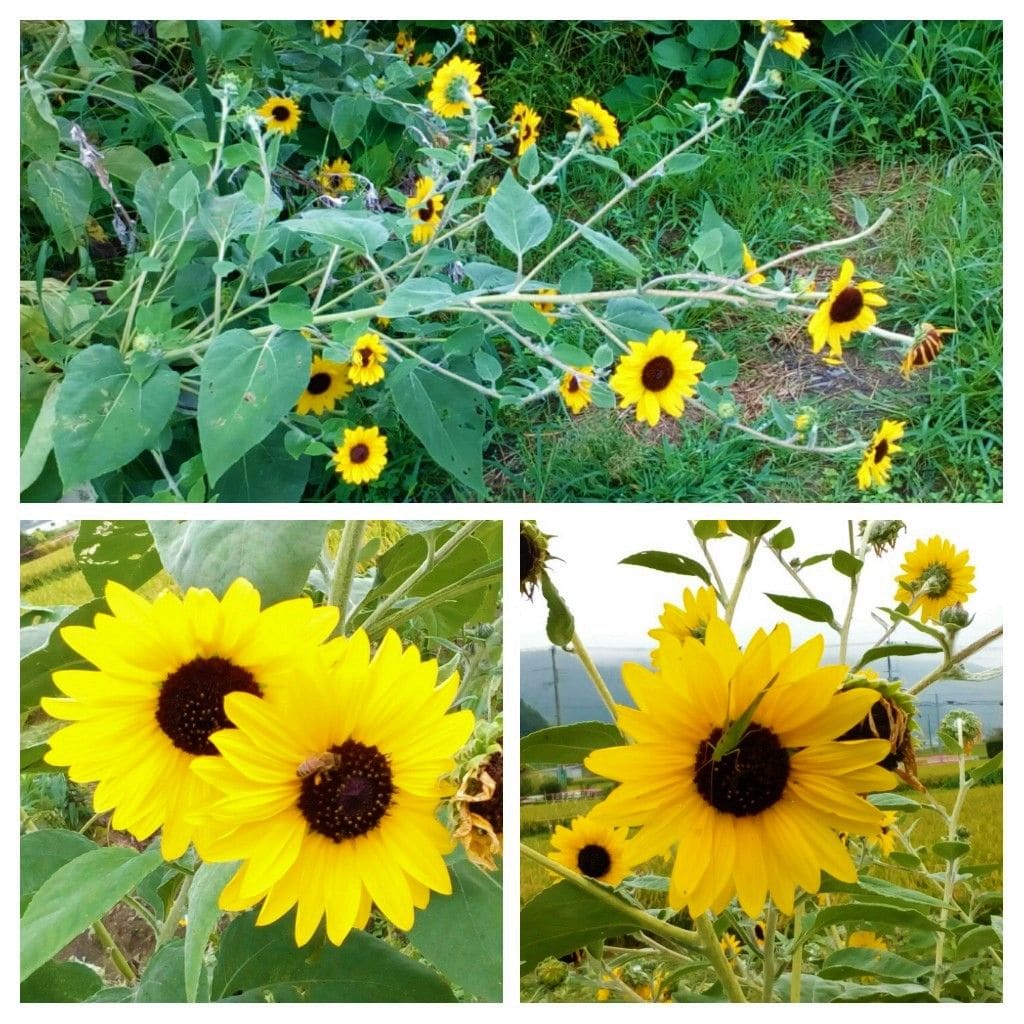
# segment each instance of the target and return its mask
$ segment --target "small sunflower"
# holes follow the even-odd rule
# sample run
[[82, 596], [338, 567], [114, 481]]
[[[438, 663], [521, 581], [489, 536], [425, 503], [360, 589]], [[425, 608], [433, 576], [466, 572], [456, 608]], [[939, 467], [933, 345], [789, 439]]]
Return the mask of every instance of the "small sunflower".
[[858, 490], [868, 489], [873, 485], [881, 486], [888, 483], [892, 462], [892, 455], [903, 450], [895, 442], [903, 437], [905, 423], [901, 421], [884, 420], [864, 453], [863, 459], [857, 473]]
[[292, 133], [299, 125], [301, 114], [298, 104], [291, 97], [270, 97], [256, 112], [263, 117], [267, 131], [276, 131], [286, 134]]
[[577, 415], [592, 402], [591, 394], [592, 382], [589, 378], [593, 373], [593, 367], [581, 367], [578, 372], [566, 372], [562, 378], [559, 391], [565, 403], [573, 414]]
[[517, 103], [510, 118], [510, 122], [516, 130], [517, 146], [517, 155], [521, 157], [530, 148], [536, 144], [541, 119], [538, 113], [526, 104]]
[[445, 198], [439, 194], [434, 194], [434, 182], [431, 177], [417, 179], [414, 194], [406, 199], [407, 211], [413, 223], [412, 241], [417, 244], [424, 244], [431, 239], [439, 227]]
[[387, 439], [375, 425], [369, 428], [359, 427], [345, 430], [342, 444], [332, 457], [336, 470], [347, 484], [357, 485], [369, 483], [380, 476], [387, 462]]
[[598, 148], [605, 149], [612, 148], [620, 143], [620, 135], [615, 117], [597, 102], [581, 97], [573, 99], [567, 112], [577, 118], [579, 131], [583, 132]]
[[469, 109], [474, 97], [481, 95], [481, 89], [478, 84], [480, 69], [478, 64], [455, 56], [437, 70], [428, 94], [428, 99], [434, 112], [445, 118], [453, 118], [465, 114]]
[[182, 598], [166, 591], [151, 603], [119, 583], [109, 581], [104, 592], [111, 614], [97, 614], [93, 627], [69, 626], [60, 630], [63, 641], [97, 669], [55, 671], [54, 682], [65, 698], [43, 698], [42, 707], [51, 717], [74, 722], [51, 735], [47, 763], [68, 767], [68, 778], [80, 783], [97, 782], [92, 802], [97, 813], [113, 810], [112, 826], [143, 841], [162, 827], [161, 850], [168, 861], [183, 856], [195, 834], [188, 815], [208, 803], [213, 791], [189, 770], [197, 756], [217, 754], [210, 734], [231, 727], [223, 705], [229, 693], [243, 692], [272, 703], [290, 687], [315, 674], [315, 650], [328, 636], [339, 618], [336, 608], [314, 608], [308, 597], [285, 601], [262, 610], [259, 592], [247, 580], [235, 579], [220, 600], [209, 590], [190, 588]]
[[537, 585], [545, 572], [547, 562], [552, 559], [548, 544], [551, 537], [540, 530], [535, 521], [529, 520], [520, 520], [520, 592], [532, 600]]
[[628, 856], [627, 828], [613, 828], [595, 821], [588, 816], [574, 818], [569, 828], [558, 825], [551, 840], [552, 846], [549, 857], [556, 862], [583, 876], [610, 886], [618, 886], [627, 875], [632, 865], [632, 860]]
[[757, 268], [758, 264], [744, 242], [743, 249], [742, 262], [747, 282], [753, 285], [762, 285], [767, 279], [766, 275], [759, 273], [750, 273]]
[[343, 398], [352, 392], [353, 385], [348, 378], [349, 364], [339, 363], [318, 357], [314, 357], [310, 371], [310, 378], [296, 405], [296, 411], [299, 415], [310, 413], [318, 415], [334, 409], [338, 399]]
[[416, 39], [404, 30], [400, 30], [397, 34], [395, 41], [395, 51], [396, 55], [403, 57], [408, 61], [414, 52], [416, 43]]
[[449, 895], [453, 889], [443, 857], [454, 844], [435, 816], [457, 751], [473, 731], [473, 714], [467, 710], [448, 713], [458, 688], [458, 674], [437, 685], [437, 661], [423, 661], [416, 647], [404, 648], [396, 633], [389, 630], [372, 658], [367, 633], [358, 629], [351, 637], [332, 640], [321, 656], [321, 670], [310, 680], [291, 688], [281, 708], [243, 694], [230, 694], [224, 705], [234, 729], [214, 733], [211, 740], [221, 757], [200, 759], [193, 770], [219, 795], [206, 810], [200, 852], [206, 860], [243, 862], [220, 896], [221, 909], [237, 912], [264, 901], [256, 924], [271, 924], [297, 905], [295, 940], [301, 946], [308, 942], [325, 916], [328, 940], [339, 946], [352, 929], [365, 927], [373, 905], [401, 931], [411, 929], [415, 910], [426, 908], [431, 891]]
[[878, 849], [883, 857], [888, 857], [894, 850], [896, 846], [896, 837], [893, 831], [897, 816], [894, 811], [883, 812], [881, 820], [877, 830], [874, 834], [867, 837], [870, 844]]
[[[533, 308], [546, 316], [548, 323], [553, 325], [557, 321], [556, 311], [558, 308], [558, 304], [550, 302], [538, 302], [532, 304]], [[558, 295], [557, 289], [545, 287], [537, 290], [537, 295]]]
[[905, 554], [901, 575], [897, 577], [896, 599], [911, 606], [913, 614], [919, 612], [923, 622], [938, 620], [943, 609], [966, 602], [975, 589], [973, 585], [975, 570], [969, 563], [969, 551], [958, 551], [951, 542], [936, 535], [926, 541], [919, 540], [914, 549]]
[[847, 948], [864, 948], [885, 951], [888, 949], [886, 942], [871, 931], [854, 931], [848, 936], [847, 943]]
[[[770, 634], [761, 629], [742, 650], [727, 623], [717, 618], [709, 621], [704, 642], [665, 637], [656, 670], [626, 663], [622, 675], [637, 708], [617, 707], [617, 723], [633, 744], [594, 751], [584, 762], [590, 770], [621, 783], [591, 814], [595, 821], [641, 828], [633, 840], [643, 860], [678, 844], [669, 889], [669, 905], [677, 910], [687, 907], [692, 915], [722, 910], [735, 895], [749, 917], [760, 915], [767, 894], [784, 913], [793, 914], [795, 888], [817, 892], [823, 870], [840, 881], [856, 882], [857, 870], [836, 834], [841, 828], [864, 835], [878, 828], [878, 810], [859, 794], [894, 788], [896, 778], [875, 764], [889, 748], [885, 740], [835, 741], [848, 727], [861, 720], [878, 695], [868, 689], [838, 691], [848, 672], [846, 666], [819, 666], [826, 645], [821, 635], [792, 650], [789, 627], [781, 623]], [[740, 720], [747, 725], [727, 748], [720, 747]]]
[[735, 959], [739, 956], [742, 946], [738, 937], [731, 932], [725, 932], [720, 939], [720, 946], [723, 952], [729, 958]]
[[428, 66], [433, 62], [433, 55], [429, 51], [418, 54], [413, 62], [414, 66], [419, 66], [423, 67]]
[[344, 31], [345, 21], [331, 20], [321, 20], [313, 23], [316, 31], [320, 32], [324, 38], [331, 39], [341, 39]]
[[666, 331], [659, 329], [652, 334], [647, 342], [629, 341], [630, 353], [620, 358], [617, 368], [609, 383], [613, 391], [621, 396], [620, 409], [636, 404], [636, 420], [646, 422], [653, 427], [658, 423], [662, 412], [675, 417], [681, 416], [684, 409], [684, 397], [692, 397], [700, 372], [704, 370], [705, 364], [692, 358], [697, 348], [696, 343], [686, 340], [686, 331]]
[[810, 45], [810, 41], [803, 33], [792, 31], [793, 21], [786, 19], [776, 19], [774, 20], [760, 20], [762, 33], [771, 33], [773, 37], [772, 44], [774, 48], [783, 52], [795, 59], [800, 60]]
[[334, 198], [345, 192], [353, 192], [357, 186], [356, 180], [350, 173], [351, 167], [350, 162], [342, 158], [337, 158], [331, 162], [324, 164], [318, 172], [316, 180], [323, 191]]
[[478, 40], [476, 25], [471, 23], [466, 25], [464, 36], [468, 45], [475, 46]]
[[[649, 635], [661, 644], [665, 637], [671, 636], [680, 641], [688, 637], [703, 642], [709, 621], [720, 618], [718, 611], [718, 599], [713, 587], [702, 587], [697, 590], [696, 594], [688, 588], [683, 591], [683, 608], [666, 603], [659, 621], [662, 628], [649, 631]], [[657, 663], [657, 649], [652, 655], [652, 660]]]
[[375, 384], [384, 378], [385, 372], [383, 364], [387, 361], [389, 354], [387, 347], [382, 343], [378, 335], [372, 332], [367, 332], [359, 337], [353, 347], [351, 359], [348, 369], [348, 377], [352, 383], [363, 386]]
[[864, 331], [876, 324], [877, 318], [873, 309], [887, 305], [886, 300], [874, 292], [884, 287], [880, 282], [867, 281], [854, 285], [852, 281], [855, 271], [854, 263], [849, 259], [844, 259], [839, 276], [831, 285], [828, 299], [821, 303], [808, 322], [808, 332], [812, 339], [812, 351], [817, 354], [827, 343], [829, 350], [829, 360], [841, 361], [843, 344], [855, 333]]

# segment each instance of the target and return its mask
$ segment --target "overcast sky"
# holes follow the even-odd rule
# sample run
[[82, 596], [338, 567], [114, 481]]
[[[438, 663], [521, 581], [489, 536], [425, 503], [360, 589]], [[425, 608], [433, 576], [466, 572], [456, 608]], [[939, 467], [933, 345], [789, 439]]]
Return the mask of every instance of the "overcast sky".
[[[544, 509], [537, 521], [541, 529], [555, 536], [549, 547], [561, 560], [550, 563], [552, 577], [574, 614], [581, 637], [590, 648], [654, 646], [646, 633], [657, 626], [665, 602], [681, 605], [682, 589], [702, 586], [700, 579], [618, 564], [621, 559], [640, 550], [666, 550], [702, 560], [701, 552], [684, 517], [671, 506], [608, 506]], [[877, 557], [870, 549], [862, 575], [850, 643], [872, 646], [882, 630], [870, 617], [873, 607], [894, 604], [894, 579], [907, 552], [920, 540], [940, 533], [960, 550], [968, 548], [975, 570], [975, 592], [966, 606], [977, 619], [964, 635], [967, 641], [1002, 623], [1002, 571], [1009, 571], [1005, 535], [1000, 535], [998, 518], [977, 507], [966, 511], [916, 507], [895, 549]], [[822, 632], [831, 643], [836, 635], [825, 626], [811, 623], [783, 611], [763, 596], [764, 592], [801, 596], [801, 590], [769, 552], [761, 550], [747, 578], [733, 625], [742, 644], [757, 627], [788, 621], [797, 640]], [[847, 545], [847, 519], [831, 511], [812, 509], [782, 521], [793, 528], [797, 541], [785, 556], [805, 558]], [[849, 596], [848, 582], [826, 562], [808, 568], [803, 575], [815, 595], [831, 604], [840, 622]], [[521, 645], [526, 649], [548, 646], [545, 631], [546, 607], [538, 589], [533, 602], [521, 599]], [[746, 542], [734, 536], [709, 542], [709, 549], [728, 587], [734, 581]], [[924, 636], [904, 623], [893, 638], [908, 641]], [[982, 662], [1000, 660], [994, 649]]]

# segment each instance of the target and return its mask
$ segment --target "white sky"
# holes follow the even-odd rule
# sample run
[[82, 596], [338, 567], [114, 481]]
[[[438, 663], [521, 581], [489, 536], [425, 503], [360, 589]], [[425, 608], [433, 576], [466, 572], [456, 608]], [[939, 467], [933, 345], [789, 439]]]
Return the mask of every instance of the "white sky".
[[[642, 550], [668, 550], [702, 561], [701, 551], [681, 511], [669, 506], [604, 506], [585, 509], [555, 508], [542, 510], [536, 522], [553, 537], [550, 550], [562, 560], [550, 563], [551, 576], [574, 614], [581, 637], [590, 648], [653, 646], [646, 633], [656, 627], [665, 602], [681, 605], [682, 589], [703, 586], [701, 580], [618, 563], [622, 558]], [[874, 643], [882, 631], [869, 614], [877, 605], [893, 605], [894, 581], [905, 554], [920, 540], [940, 533], [960, 550], [968, 548], [976, 573], [968, 610], [977, 617], [963, 636], [967, 642], [1002, 622], [1002, 573], [1008, 571], [1005, 537], [998, 528], [999, 519], [976, 507], [966, 511], [917, 507], [895, 549], [877, 557], [870, 549], [862, 576], [850, 642]], [[763, 596], [764, 592], [802, 596], [802, 591], [768, 551], [759, 551], [745, 584], [733, 625], [742, 643], [758, 627], [788, 621], [797, 640], [822, 632], [830, 644], [836, 636], [827, 626], [808, 622], [782, 610]], [[833, 512], [813, 509], [782, 520], [795, 531], [796, 543], [784, 555], [803, 558], [847, 546], [847, 519]], [[840, 622], [845, 612], [850, 582], [824, 561], [802, 573], [815, 596], [829, 603]], [[545, 631], [546, 607], [538, 589], [533, 602], [521, 600], [520, 640], [524, 649], [548, 646]], [[734, 581], [746, 543], [738, 537], [709, 541], [709, 549], [728, 587]], [[899, 627], [892, 640], [928, 639], [905, 624]], [[978, 661], [999, 661], [992, 653]]]

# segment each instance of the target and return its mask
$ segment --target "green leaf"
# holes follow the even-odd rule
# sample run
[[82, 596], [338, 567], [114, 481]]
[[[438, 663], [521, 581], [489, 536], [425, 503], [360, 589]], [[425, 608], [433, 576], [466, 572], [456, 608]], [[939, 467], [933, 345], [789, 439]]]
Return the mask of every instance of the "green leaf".
[[68, 365], [56, 405], [54, 435], [54, 448], [60, 474], [66, 488], [71, 488], [124, 465], [147, 449], [155, 446], [177, 403], [180, 387], [179, 375], [162, 363], [143, 384], [135, 379], [118, 351], [109, 345], [93, 345], [76, 355]]
[[44, 882], [30, 902], [21, 920], [21, 955], [20, 978], [24, 980], [96, 920], [101, 918], [161, 862], [160, 849], [156, 846], [141, 854], [131, 848], [119, 847], [98, 848], [84, 853], [60, 868]]
[[27, 169], [27, 192], [39, 208], [56, 242], [64, 253], [74, 253], [83, 235], [92, 197], [92, 179], [88, 170], [79, 163], [66, 160], [54, 162], [32, 162]]
[[427, 313], [455, 303], [456, 297], [448, 282], [427, 278], [415, 278], [403, 282], [392, 290], [380, 310], [380, 315], [394, 318], [405, 315]]
[[20, 1002], [25, 1003], [74, 1003], [83, 1002], [103, 988], [103, 977], [87, 964], [78, 962], [47, 962], [21, 983]]
[[336, 99], [332, 110], [330, 126], [335, 135], [339, 147], [343, 150], [347, 150], [361, 137], [373, 104], [368, 97], [348, 90]]
[[512, 306], [512, 315], [515, 322], [521, 329], [540, 338], [544, 338], [553, 326], [549, 321], [547, 315], [541, 313], [529, 304], [518, 302]]
[[953, 861], [958, 859], [969, 853], [971, 848], [969, 843], [954, 841], [943, 841], [933, 845], [932, 850], [935, 854], [947, 861]]
[[203, 458], [211, 486], [248, 450], [265, 438], [292, 409], [308, 381], [311, 360], [309, 344], [298, 333], [281, 332], [258, 339], [247, 331], [238, 329], [225, 332], [214, 339], [203, 360], [197, 418]]
[[300, 594], [317, 559], [329, 524], [322, 521], [264, 520], [164, 520], [150, 521], [149, 526], [166, 569], [183, 590], [189, 587], [210, 588], [219, 598], [236, 578], [245, 577], [260, 591], [263, 607]]
[[665, 572], [698, 577], [707, 585], [711, 585], [710, 575], [703, 565], [696, 561], [685, 556], [670, 552], [650, 550], [636, 553], [620, 560], [620, 564], [641, 566]]
[[928, 966], [914, 962], [896, 954], [881, 950], [865, 948], [844, 948], [836, 951], [828, 956], [819, 971], [819, 976], [826, 979], [837, 979], [858, 978], [865, 975], [871, 975], [882, 980], [898, 982], [915, 981], [928, 971]]
[[719, 215], [712, 201], [708, 200], [703, 207], [699, 233], [699, 237], [717, 231], [721, 237], [720, 246], [712, 253], [703, 259], [711, 273], [733, 275], [742, 269], [743, 244], [739, 233]]
[[199, 993], [201, 977], [205, 976], [204, 954], [210, 937], [214, 932], [221, 914], [218, 901], [221, 892], [237, 869], [237, 862], [216, 864], [202, 863], [194, 875], [188, 896], [187, 922], [186, 935], [183, 945], [184, 1000], [188, 1002], [196, 1002]]
[[[20, 490], [24, 491], [39, 478], [53, 449], [53, 433], [56, 417], [56, 406], [62, 384], [58, 379], [49, 384], [34, 421], [28, 438], [22, 450], [20, 460]], [[22, 400], [24, 409], [25, 401], [23, 396]]]
[[934, 932], [943, 930], [940, 925], [921, 912], [888, 903], [877, 903], [857, 902], [838, 906], [822, 908], [818, 911], [813, 920], [801, 934], [797, 944], [803, 944], [809, 938], [835, 924], [864, 923], [874, 925], [885, 924], [909, 929]]
[[772, 548], [778, 551], [782, 551], [792, 547], [795, 543], [795, 538], [793, 530], [788, 526], [771, 537], [769, 543]]
[[625, 741], [618, 727], [608, 723], [592, 721], [552, 727], [539, 730], [524, 736], [520, 742], [520, 760], [523, 765], [539, 765], [582, 764], [593, 750], [623, 745]]
[[158, 83], [148, 85], [138, 94], [152, 114], [153, 110], [164, 116], [160, 119], [168, 127], [179, 127], [186, 126], [198, 135], [203, 135], [202, 118], [180, 92]]
[[898, 793], [878, 793], [869, 795], [869, 801], [875, 806], [884, 810], [900, 810], [915, 811], [921, 809], [921, 804], [914, 800]]
[[574, 367], [592, 366], [592, 357], [584, 350], [574, 345], [566, 343], [558, 343], [553, 347], [551, 355], [562, 362]]
[[832, 564], [835, 569], [842, 574], [850, 578], [856, 578], [863, 567], [863, 562], [845, 550], [837, 549], [832, 555]]
[[291, 330], [298, 330], [312, 323], [313, 314], [308, 305], [280, 302], [275, 302], [267, 310], [268, 316], [271, 322], [283, 328]]
[[583, 237], [620, 267], [635, 278], [639, 278], [643, 272], [639, 259], [618, 242], [609, 236], [583, 225], [570, 220], [570, 224], [577, 228]]
[[388, 386], [399, 414], [423, 445], [430, 457], [458, 481], [479, 495], [486, 493], [482, 472], [484, 405], [479, 394], [459, 383], [415, 366], [408, 360], [388, 376]]
[[280, 201], [273, 197], [267, 208], [256, 202], [242, 190], [225, 196], [206, 193], [198, 215], [198, 223], [221, 247], [232, 241], [255, 232], [275, 218]]
[[639, 298], [625, 297], [610, 300], [606, 307], [603, 320], [623, 340], [646, 340], [656, 329], [669, 329], [669, 322], [657, 308], [647, 300]]
[[734, 534], [746, 540], [756, 540], [770, 532], [780, 525], [780, 521], [776, 520], [727, 520], [729, 530]]
[[693, 87], [709, 89], [725, 93], [730, 89], [738, 74], [738, 68], [732, 61], [721, 58], [716, 58], [703, 65], [697, 65], [688, 70], [686, 74], [687, 84]]
[[134, 187], [143, 172], [153, 167], [153, 163], [147, 155], [135, 146], [125, 145], [112, 147], [104, 150], [104, 162], [111, 177], [118, 179]]
[[[302, 496], [309, 478], [312, 461], [306, 454], [293, 459], [286, 448], [284, 440], [289, 429], [281, 424], [224, 472], [214, 489], [218, 502], [298, 502]], [[303, 435], [302, 446], [308, 443]]]
[[308, 946], [296, 948], [294, 932], [294, 912], [272, 925], [256, 927], [256, 913], [251, 911], [234, 919], [222, 936], [210, 995], [213, 1000], [263, 1003], [302, 1002], [366, 1003], [387, 1002], [431, 1003], [456, 1001], [451, 989], [436, 972], [362, 930], [353, 930], [339, 948], [329, 944], [319, 933]]
[[484, 382], [492, 383], [499, 379], [503, 369], [500, 361], [488, 352], [482, 350], [478, 350], [473, 353], [473, 363], [478, 377]]
[[133, 590], [138, 589], [161, 570], [162, 566], [151, 534], [145, 523], [128, 520], [82, 520], [74, 544], [74, 551], [78, 566], [94, 595], [102, 597], [107, 581], [114, 580]]
[[834, 622], [834, 614], [830, 606], [825, 602], [815, 599], [766, 593], [765, 595], [774, 603], [785, 610], [811, 621], [826, 623]]
[[[926, 913], [931, 908], [941, 909], [945, 904], [939, 898], [864, 874], [857, 883], [849, 883], [841, 882], [827, 875], [823, 876], [820, 892], [848, 894], [853, 898], [876, 904], [880, 902], [907, 907], [910, 909], [923, 908]], [[889, 854], [890, 860], [895, 854]]]
[[961, 960], [978, 953], [987, 948], [1002, 946], [1002, 939], [999, 933], [989, 925], [983, 925], [971, 929], [960, 936], [956, 943], [956, 959]]
[[548, 637], [552, 644], [564, 648], [571, 642], [575, 632], [574, 618], [551, 579], [546, 571], [542, 571], [541, 576], [542, 594], [548, 607], [548, 613], [546, 627]]
[[943, 648], [933, 645], [921, 645], [902, 643], [874, 647], [865, 652], [858, 663], [857, 668], [862, 667], [874, 661], [889, 657], [895, 657], [912, 656], [922, 654], [941, 653]]
[[684, 152], [676, 155], [668, 160], [665, 165], [664, 172], [667, 175], [692, 173], [701, 167], [708, 159], [708, 155], [688, 153]]
[[539, 154], [536, 145], [528, 148], [519, 161], [518, 167], [518, 171], [524, 180], [531, 182], [537, 178], [540, 170]]
[[22, 87], [20, 108], [21, 120], [21, 142], [23, 147], [47, 162], [51, 162], [58, 156], [60, 148], [59, 129], [44, 87], [34, 79], [27, 68], [22, 72], [25, 83]]
[[577, 263], [565, 271], [559, 280], [558, 291], [564, 294], [584, 293], [593, 290], [593, 278], [587, 266], [581, 263]]
[[[179, 160], [143, 170], [136, 181], [134, 198], [141, 222], [153, 240], [162, 239], [169, 241], [179, 239], [186, 227], [186, 221], [170, 200], [171, 193], [179, 181], [188, 176], [195, 176], [188, 162]], [[201, 228], [196, 223], [188, 231], [187, 237], [202, 237]]]
[[443, 974], [470, 995], [489, 1002], [500, 1002], [502, 997], [502, 889], [500, 873], [487, 873], [460, 857], [449, 865], [453, 891], [451, 896], [432, 894], [426, 910], [417, 912], [409, 940]]
[[680, 39], [676, 38], [669, 38], [661, 41], [652, 48], [652, 57], [655, 63], [670, 70], [684, 70], [692, 63], [694, 56], [692, 48]]
[[855, 220], [861, 229], [867, 228], [870, 222], [870, 216], [866, 206], [862, 200], [855, 195], [852, 199], [852, 203]]
[[735, 381], [738, 375], [738, 361], [734, 356], [726, 359], [718, 360], [708, 363], [701, 375], [702, 382], [711, 387], [727, 387]]
[[84, 853], [98, 848], [92, 840], [76, 832], [58, 829], [42, 829], [20, 836], [20, 894], [22, 914], [37, 891], [57, 870]]
[[510, 171], [506, 171], [505, 176], [494, 195], [490, 197], [484, 211], [485, 220], [496, 238], [503, 246], [518, 256], [538, 245], [546, 239], [552, 227], [552, 218], [545, 207], [517, 182]]
[[196, 997], [186, 999], [186, 979], [185, 972], [186, 950], [184, 939], [173, 939], [158, 948], [146, 964], [135, 992], [134, 1001], [142, 1003], [179, 1003], [200, 1001], [207, 1002], [209, 998], [209, 979], [205, 972], [195, 977], [198, 987]]
[[967, 774], [973, 782], [977, 783], [1001, 771], [1003, 767], [1003, 751], [1000, 752], [980, 765], [969, 770]]
[[195, 173], [190, 172], [180, 177], [170, 189], [167, 198], [171, 206], [180, 213], [187, 214], [192, 212], [198, 200], [200, 193], [200, 186]]
[[731, 49], [740, 40], [739, 22], [727, 20], [701, 20], [691, 22], [691, 28], [687, 36], [687, 41], [695, 48], [706, 51], [721, 51]]
[[380, 215], [362, 211], [352, 211], [331, 208], [306, 210], [297, 217], [283, 222], [280, 226], [300, 235], [310, 241], [317, 241], [338, 246], [344, 251], [364, 255], [371, 255], [386, 242], [390, 234]]
[[640, 926], [634, 919], [567, 881], [563, 880], [545, 889], [522, 907], [520, 918], [520, 956], [522, 974], [532, 971], [540, 961], [550, 956], [559, 957], [599, 940], [625, 935], [639, 930]]

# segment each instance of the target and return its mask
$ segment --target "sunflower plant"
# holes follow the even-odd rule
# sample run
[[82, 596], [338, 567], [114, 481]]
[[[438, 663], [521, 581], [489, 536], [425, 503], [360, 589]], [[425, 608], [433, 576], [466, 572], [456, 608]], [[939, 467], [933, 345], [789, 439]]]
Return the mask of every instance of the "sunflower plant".
[[[164, 522], [72, 523], [44, 558], [61, 560], [67, 571], [29, 583], [22, 611], [22, 861], [21, 982], [22, 1001], [493, 1001], [501, 998], [501, 524], [493, 522]], [[32, 596], [58, 587], [64, 600], [46, 605]]]
[[[890, 605], [876, 611], [873, 640], [853, 639], [858, 595], [867, 578], [879, 579], [879, 560], [900, 543], [905, 524], [895, 521], [849, 522], [833, 552], [796, 557], [797, 531], [777, 520], [690, 522], [686, 551], [640, 551], [621, 563], [695, 579], [680, 600], [665, 604], [647, 664], [624, 663], [619, 700], [580, 637], [581, 625], [553, 586], [544, 587], [550, 641], [574, 655], [605, 707], [604, 720], [549, 726], [523, 736], [520, 755], [525, 771], [582, 775], [580, 799], [546, 804], [538, 796], [523, 805], [522, 873], [532, 886], [520, 916], [524, 991], [533, 998], [633, 1001], [999, 1001], [1001, 997], [1001, 894], [991, 877], [1002, 865], [985, 863], [966, 824], [978, 788], [1000, 776], [1002, 754], [978, 756], [983, 727], [976, 713], [951, 710], [940, 725], [923, 712], [922, 694], [939, 680], [983, 678], [965, 664], [1002, 635], [1001, 627], [971, 637], [969, 607], [975, 572], [968, 552], [937, 535], [906, 552]], [[751, 571], [762, 561], [773, 562], [798, 592], [764, 594], [786, 621], [767, 620], [751, 633], [735, 628], [737, 608], [750, 594]], [[571, 578], [572, 566], [553, 568], [557, 541], [524, 522], [522, 549], [535, 576]], [[947, 764], [938, 777], [924, 759], [928, 751]], [[568, 960], [573, 967], [556, 977], [549, 958]], [[941, 799], [939, 782], [956, 790], [953, 799]]]
[[[848, 255], [824, 288], [795, 268], [855, 246], [883, 227], [890, 210], [870, 222], [861, 203], [856, 233], [769, 254], [741, 235], [708, 201], [686, 230], [690, 244], [653, 277], [613, 228], [615, 210], [643, 186], [692, 173], [705, 161], [704, 144], [781, 96], [782, 68], [802, 60], [810, 40], [789, 21], [697, 22], [691, 34], [708, 53], [742, 44], [744, 69], [732, 94], [686, 103], [659, 153], [628, 174], [618, 156], [630, 129], [591, 94], [497, 107], [488, 98], [487, 34], [461, 23], [425, 47], [408, 25], [393, 35], [375, 21], [280, 22], [230, 29], [217, 22], [51, 23], [46, 55], [22, 74], [25, 209], [49, 236], [23, 283], [23, 492], [34, 501], [79, 494], [111, 501], [357, 500], [415, 494], [417, 468], [425, 456], [447, 473], [454, 497], [486, 497], [483, 452], [500, 416], [561, 402], [567, 418], [611, 414], [649, 426], [695, 414], [752, 441], [831, 459], [850, 457], [850, 489], [887, 486], [898, 436], [912, 436], [914, 416], [886, 421], [870, 441], [851, 426], [827, 433], [812, 409], [792, 411], [768, 396], [769, 419], [747, 422], [736, 399], [741, 353], [725, 349], [711, 326], [695, 330], [691, 310], [722, 305], [731, 315], [769, 314], [806, 332], [806, 345], [836, 364], [852, 338], [870, 335], [894, 343], [904, 365], [919, 337], [880, 326], [893, 297]], [[195, 74], [139, 87], [118, 44], [148, 31]], [[580, 168], [607, 180], [606, 197], [563, 223], [544, 201]], [[81, 79], [102, 66], [110, 76], [79, 96]], [[350, 441], [371, 431], [380, 444]], [[599, 263], [599, 285], [587, 267]]]

